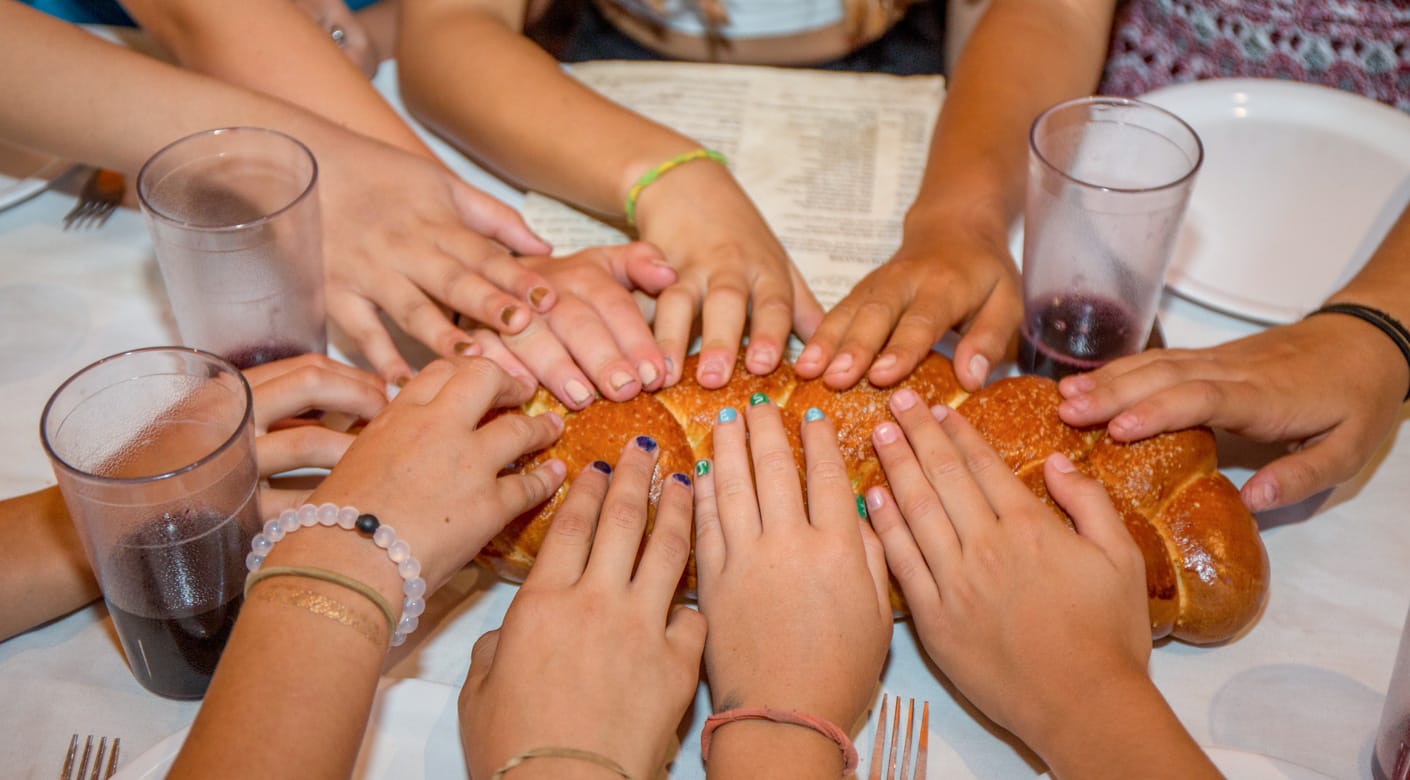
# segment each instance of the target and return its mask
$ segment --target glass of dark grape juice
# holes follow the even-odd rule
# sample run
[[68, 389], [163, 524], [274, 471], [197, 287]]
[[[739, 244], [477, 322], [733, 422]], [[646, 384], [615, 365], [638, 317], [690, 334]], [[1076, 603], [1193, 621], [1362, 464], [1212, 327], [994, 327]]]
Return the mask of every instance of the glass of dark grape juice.
[[242, 369], [303, 353], [327, 351], [316, 161], [306, 146], [285, 134], [261, 128], [239, 127], [202, 132], [174, 141], [147, 161], [137, 178], [137, 189], [182, 343], [218, 354]]
[[1031, 129], [1024, 225], [1023, 271], [1024, 319], [1020, 335], [1019, 370], [1055, 378], [1095, 369], [1114, 358], [1141, 351], [1151, 337], [1167, 267], [1204, 152], [1196, 132], [1176, 115], [1141, 101], [1119, 98], [1089, 97], [1058, 104], [1037, 117]]
[[250, 388], [238, 368], [216, 355], [185, 347], [159, 347], [113, 355], [84, 368], [59, 387], [47, 403], [41, 421], [42, 440], [88, 560], [95, 573], [133, 675], [155, 694], [183, 700], [203, 696], [242, 603], [246, 550], [261, 526]]

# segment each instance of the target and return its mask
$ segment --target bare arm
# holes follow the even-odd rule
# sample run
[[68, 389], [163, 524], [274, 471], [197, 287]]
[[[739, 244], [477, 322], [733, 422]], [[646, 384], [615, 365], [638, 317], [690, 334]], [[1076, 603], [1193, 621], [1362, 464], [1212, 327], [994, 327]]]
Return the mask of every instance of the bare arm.
[[[699, 147], [699, 143], [610, 102], [564, 73], [553, 59], [521, 34], [525, 4], [516, 0], [404, 0], [398, 49], [402, 90], [409, 108], [422, 120], [490, 166], [527, 187], [554, 195], [608, 217], [621, 217], [629, 188], [646, 171], [670, 158]], [[669, 360], [667, 385], [677, 381], [695, 318], [703, 319], [699, 380], [707, 387], [720, 387], [729, 378], [748, 318], [750, 342], [746, 364], [754, 373], [767, 373], [778, 364], [790, 329], [810, 334], [822, 313], [780, 244], [728, 170], [705, 160], [681, 166], [642, 192], [636, 214], [640, 238], [658, 246], [678, 273], [678, 281], [660, 295], [655, 320], [655, 334]]]
[[40, 624], [73, 611], [98, 598], [100, 593], [58, 488], [51, 487], [0, 502], [0, 517], [9, 543], [0, 550], [0, 589], [5, 607], [0, 613], [0, 641]]
[[901, 246], [890, 261], [868, 275], [828, 316], [799, 360], [799, 373], [808, 378], [824, 374], [832, 387], [849, 387], [865, 375], [876, 384], [889, 385], [903, 378], [949, 328], [966, 328], [954, 356], [959, 379], [967, 389], [977, 390], [1005, 351], [1022, 317], [1017, 271], [1008, 249], [1008, 228], [1023, 208], [1029, 126], [1042, 110], [1058, 102], [1091, 93], [1099, 82], [1115, 2], [1111, 0], [1068, 0], [1046, 3], [993, 0], [959, 57], [933, 137], [921, 188], [906, 218]]
[[[252, 90], [258, 91], [307, 109], [349, 129], [431, 159], [435, 156], [373, 87], [364, 73], [341, 51], [317, 20], [290, 0], [244, 0], [224, 3], [205, 0], [123, 0], [123, 4], [136, 21], [185, 67]], [[344, 25], [356, 24], [348, 12]]]

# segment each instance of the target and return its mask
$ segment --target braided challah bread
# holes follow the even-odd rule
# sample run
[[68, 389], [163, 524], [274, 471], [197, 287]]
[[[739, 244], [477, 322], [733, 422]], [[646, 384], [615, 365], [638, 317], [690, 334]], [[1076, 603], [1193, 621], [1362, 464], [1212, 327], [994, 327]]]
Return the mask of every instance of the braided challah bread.
[[[556, 411], [565, 418], [560, 441], [513, 466], [524, 469], [555, 457], [565, 461], [570, 478], [595, 460], [614, 462], [631, 436], [648, 433], [661, 447], [650, 495], [653, 507], [667, 474], [691, 471], [696, 460], [712, 457], [711, 427], [719, 408], [744, 408], [753, 392], [765, 393], [781, 410], [801, 469], [803, 456], [798, 434], [801, 410], [817, 406], [833, 421], [857, 493], [886, 481], [869, 438], [875, 426], [890, 416], [887, 402], [895, 387], [909, 387], [928, 403], [952, 406], [974, 424], [1023, 481], [1065, 521], [1071, 522], [1048, 497], [1041, 467], [1048, 454], [1061, 450], [1084, 472], [1103, 482], [1144, 557], [1153, 638], [1171, 636], [1194, 644], [1228, 640], [1253, 620], [1262, 605], [1268, 585], [1268, 562], [1257, 527], [1232, 484], [1218, 472], [1213, 434], [1204, 427], [1164, 434], [1137, 443], [1121, 444], [1107, 437], [1104, 428], [1074, 429], [1058, 419], [1059, 395], [1052, 381], [1034, 377], [1003, 378], [971, 396], [960, 387], [948, 358], [933, 353], [906, 379], [893, 388], [874, 388], [864, 381], [849, 391], [834, 391], [818, 380], [800, 381], [787, 364], [764, 378], [750, 374], [740, 364], [725, 388], [707, 391], [695, 382], [695, 359], [687, 359], [680, 384], [618, 404], [601, 400], [571, 414], [542, 389], [523, 409], [527, 412]], [[533, 561], [552, 516], [567, 490], [566, 484], [540, 508], [513, 521], [484, 550], [479, 559], [505, 578], [522, 581]], [[693, 593], [695, 575], [693, 561], [688, 565], [682, 586]], [[900, 613], [905, 607], [893, 582], [893, 603]]]

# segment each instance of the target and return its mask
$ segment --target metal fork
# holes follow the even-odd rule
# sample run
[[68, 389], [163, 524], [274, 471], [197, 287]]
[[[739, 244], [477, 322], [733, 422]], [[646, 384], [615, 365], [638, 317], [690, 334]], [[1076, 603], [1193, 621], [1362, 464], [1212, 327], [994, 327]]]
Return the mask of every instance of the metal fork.
[[101, 227], [122, 202], [125, 190], [125, 180], [121, 173], [101, 168], [93, 171], [85, 182], [79, 194], [77, 204], [64, 216], [64, 229], [92, 227]]
[[59, 780], [95, 780], [112, 777], [116, 771], [119, 758], [120, 738], [113, 738], [106, 768], [102, 768], [105, 754], [108, 749], [108, 737], [101, 737], [89, 773], [90, 761], [94, 747], [94, 735], [88, 735], [81, 758], [75, 770], [75, 760], [79, 743], [79, 736], [76, 732], [72, 737], [66, 756], [59, 775]]
[[[886, 749], [888, 696], [884, 694], [875, 734], [874, 746], [869, 761], [868, 780], [919, 780], [925, 780], [927, 763], [929, 702], [923, 701], [922, 714], [918, 744], [915, 753], [914, 774], [910, 774], [911, 769], [912, 739], [914, 733], [916, 700], [912, 697], [906, 700], [905, 740], [899, 753], [898, 748], [902, 699], [896, 698], [890, 731], [889, 758]], [[899, 757], [900, 775], [896, 774]]]

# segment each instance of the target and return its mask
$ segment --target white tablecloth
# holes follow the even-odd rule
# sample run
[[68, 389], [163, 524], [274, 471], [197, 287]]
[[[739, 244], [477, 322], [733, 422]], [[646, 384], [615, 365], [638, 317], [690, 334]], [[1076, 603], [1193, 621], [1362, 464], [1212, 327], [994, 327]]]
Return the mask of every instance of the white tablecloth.
[[[1363, 475], [1316, 501], [1259, 518], [1273, 569], [1271, 593], [1265, 612], [1245, 636], [1220, 648], [1164, 643], [1154, 651], [1151, 674], [1199, 743], [1275, 756], [1339, 778], [1367, 777], [1373, 739], [1410, 595], [1410, 524], [1405, 517], [1410, 498], [1410, 425], [1400, 426]], [[0, 214], [0, 495], [8, 496], [55, 484], [37, 435], [43, 402], [62, 380], [95, 359], [129, 348], [174, 343], [177, 338], [141, 215], [124, 209], [100, 230], [62, 232], [60, 222], [72, 199], [50, 191]], [[73, 732], [121, 736], [126, 764], [191, 721], [198, 704], [164, 700], [143, 690], [128, 671], [102, 603], [0, 644], [0, 777], [51, 777]], [[898, 624], [880, 690], [931, 700], [930, 766], [933, 777], [1026, 777], [1043, 771], [1035, 756], [964, 703], [924, 658], [907, 623]], [[470, 646], [481, 633], [498, 625], [515, 589], [472, 567], [434, 598], [413, 644], [393, 656], [386, 675], [459, 685], [465, 674]], [[1249, 332], [1253, 327], [1167, 295], [1161, 315], [1168, 341], [1175, 346], [1203, 346]], [[1220, 458], [1239, 483], [1268, 450], [1227, 441]], [[687, 737], [671, 777], [703, 777], [694, 736]], [[513, 203], [518, 195], [456, 159], [456, 168]], [[686, 734], [696, 733], [709, 707], [702, 693]], [[857, 738], [865, 760], [871, 723]], [[383, 72], [378, 84], [390, 91], [391, 73]]]

